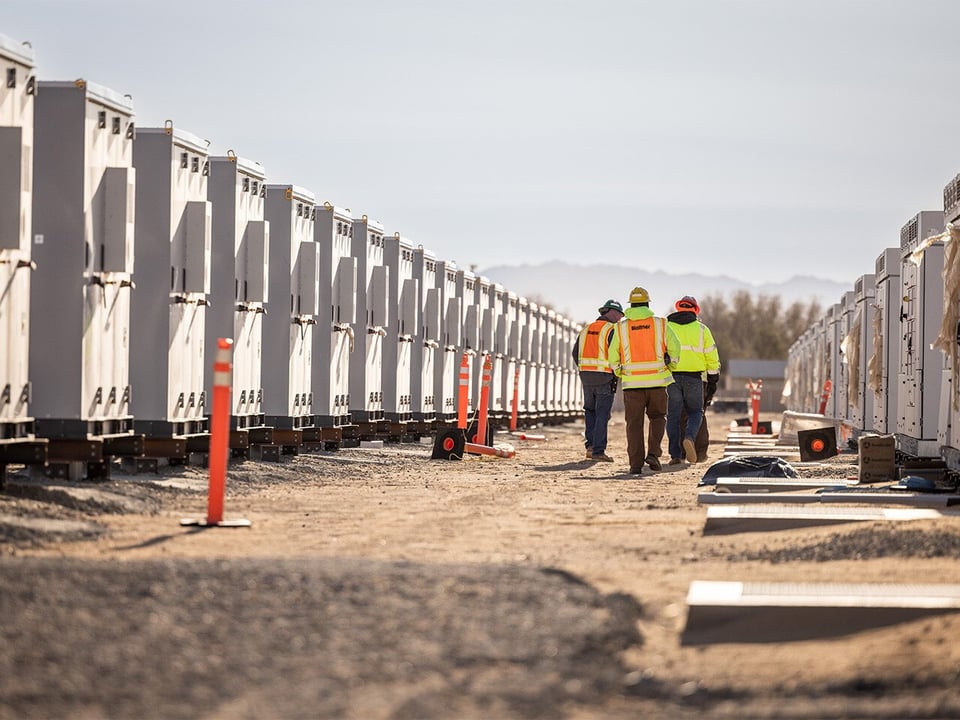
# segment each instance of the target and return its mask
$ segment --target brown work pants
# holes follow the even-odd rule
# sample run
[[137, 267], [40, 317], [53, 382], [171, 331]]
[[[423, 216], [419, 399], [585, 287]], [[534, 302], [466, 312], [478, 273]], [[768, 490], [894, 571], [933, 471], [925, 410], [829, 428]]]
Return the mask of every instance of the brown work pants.
[[[667, 400], [667, 392], [665, 386], [650, 388], [623, 389], [628, 456], [631, 470], [641, 469], [648, 454], [659, 458], [662, 452], [662, 442], [666, 426]], [[645, 418], [649, 418], [650, 422], [645, 444]]]

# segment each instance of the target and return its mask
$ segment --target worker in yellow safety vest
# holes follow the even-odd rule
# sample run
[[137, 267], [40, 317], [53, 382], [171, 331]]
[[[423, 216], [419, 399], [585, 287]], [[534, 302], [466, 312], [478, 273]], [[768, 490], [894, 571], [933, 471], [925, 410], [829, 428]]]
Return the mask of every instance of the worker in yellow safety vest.
[[712, 397], [717, 387], [720, 370], [719, 354], [711, 330], [699, 318], [700, 308], [695, 298], [688, 295], [675, 302], [675, 312], [668, 315], [668, 325], [679, 338], [681, 346], [681, 359], [673, 370], [674, 383], [668, 390], [667, 434], [670, 457], [669, 464], [679, 464], [683, 453], [688, 463], [696, 463], [706, 459], [706, 445], [709, 440], [703, 429], [706, 424], [704, 414], [706, 396]]
[[[610, 356], [616, 363], [614, 370], [622, 383], [626, 424], [627, 446], [631, 474], [641, 475], [645, 462], [653, 470], [661, 470], [660, 458], [667, 413], [667, 388], [673, 381], [671, 369], [681, 356], [680, 343], [664, 318], [655, 316], [649, 307], [649, 294], [643, 287], [635, 287], [630, 295], [630, 305], [625, 312], [625, 317], [619, 322], [610, 346]], [[644, 426], [646, 417], [650, 422], [645, 444]]]
[[608, 355], [611, 340], [614, 334], [616, 324], [623, 316], [623, 307], [617, 300], [607, 300], [598, 310], [599, 317], [581, 330], [572, 354], [577, 361], [584, 401], [585, 429], [585, 446], [586, 460], [613, 462], [612, 458], [606, 455], [607, 429], [617, 385], [617, 378], [613, 371]]

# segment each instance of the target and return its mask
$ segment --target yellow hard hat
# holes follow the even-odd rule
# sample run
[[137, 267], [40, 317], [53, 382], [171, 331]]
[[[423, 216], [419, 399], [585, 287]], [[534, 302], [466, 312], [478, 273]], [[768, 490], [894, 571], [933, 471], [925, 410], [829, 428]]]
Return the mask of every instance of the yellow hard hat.
[[631, 292], [629, 298], [630, 303], [649, 303], [649, 293], [644, 288], [637, 286]]

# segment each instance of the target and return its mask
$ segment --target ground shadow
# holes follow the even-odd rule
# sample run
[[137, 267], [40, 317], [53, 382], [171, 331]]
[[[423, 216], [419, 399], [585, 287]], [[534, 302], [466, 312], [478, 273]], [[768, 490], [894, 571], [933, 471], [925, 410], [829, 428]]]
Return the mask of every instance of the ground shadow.
[[552, 465], [536, 466], [534, 470], [547, 472], [554, 471], [561, 471], [582, 470], [589, 467], [593, 467], [597, 463], [592, 463], [588, 461], [585, 460], [581, 461], [577, 461], [569, 462], [557, 465]]
[[159, 545], [170, 540], [178, 538], [185, 535], [194, 534], [208, 530], [212, 527], [196, 526], [179, 533], [172, 533], [153, 537], [139, 543], [123, 546], [118, 546], [113, 549], [118, 550], [130, 550], [137, 549]]

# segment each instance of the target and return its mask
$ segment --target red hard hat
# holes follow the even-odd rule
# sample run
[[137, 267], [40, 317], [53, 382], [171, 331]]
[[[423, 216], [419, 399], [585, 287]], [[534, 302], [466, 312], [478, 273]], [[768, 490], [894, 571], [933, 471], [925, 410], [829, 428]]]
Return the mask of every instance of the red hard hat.
[[675, 307], [676, 311], [692, 311], [699, 315], [700, 308], [694, 296], [685, 296], [675, 302]]

